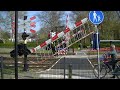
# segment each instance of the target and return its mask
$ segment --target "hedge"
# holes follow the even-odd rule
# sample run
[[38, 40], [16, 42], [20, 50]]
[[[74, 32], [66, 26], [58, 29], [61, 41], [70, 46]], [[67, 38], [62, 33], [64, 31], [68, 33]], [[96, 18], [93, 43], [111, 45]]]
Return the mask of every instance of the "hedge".
[[[6, 42], [8, 43], [0, 43], [0, 48], [13, 48], [14, 47], [14, 43], [10, 42]], [[36, 43], [30, 42], [28, 42], [27, 45], [29, 47], [33, 47], [37, 46]], [[19, 43], [18, 42], [18, 44], [19, 44]]]

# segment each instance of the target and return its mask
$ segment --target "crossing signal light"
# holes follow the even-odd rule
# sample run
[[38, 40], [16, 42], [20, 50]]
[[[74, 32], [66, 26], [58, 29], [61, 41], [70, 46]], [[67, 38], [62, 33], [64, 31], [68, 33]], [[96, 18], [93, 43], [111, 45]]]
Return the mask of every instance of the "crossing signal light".
[[26, 33], [25, 31], [22, 35], [23, 40], [27, 40], [25, 39], [30, 35], [26, 34]]
[[27, 18], [27, 16], [24, 16], [24, 20], [28, 19]]
[[[29, 49], [27, 48], [26, 44], [23, 44], [21, 43], [17, 45], [18, 52], [17, 52], [19, 56], [21, 56], [25, 54], [28, 55], [31, 53]], [[15, 56], [15, 50], [13, 50], [10, 52], [10, 56], [14, 58]]]

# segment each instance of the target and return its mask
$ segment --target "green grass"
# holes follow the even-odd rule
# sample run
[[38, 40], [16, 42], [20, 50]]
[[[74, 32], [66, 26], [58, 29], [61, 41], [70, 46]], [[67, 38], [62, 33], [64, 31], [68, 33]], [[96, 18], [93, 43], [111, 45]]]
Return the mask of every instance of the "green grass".
[[[3, 69], [3, 79], [14, 79], [15, 78], [15, 68], [12, 67], [6, 68]], [[24, 76], [27, 76], [29, 74], [33, 79], [35, 79], [35, 76], [36, 75], [35, 72], [32, 72], [31, 69], [29, 69], [29, 73], [25, 71], [23, 71], [23, 67], [20, 67], [18, 68], [18, 75], [19, 77], [24, 77]], [[0, 78], [1, 78], [1, 74], [0, 74]], [[32, 75], [33, 73], [34, 75]], [[1, 73], [1, 71], [0, 72]], [[29, 73], [30, 73], [30, 74]]]
[[[11, 42], [6, 42], [8, 43], [0, 43], [0, 48], [14, 48], [15, 43]], [[36, 47], [37, 46], [35, 42], [28, 42], [27, 45], [29, 47]], [[19, 44], [19, 43], [18, 42], [18, 44]]]
[[[10, 52], [11, 51], [15, 48], [0, 48], [0, 54], [9, 54]], [[36, 53], [51, 53], [53, 51], [49, 50], [39, 49], [39, 51], [38, 49]], [[33, 48], [28, 48], [31, 49]]]
[[11, 51], [15, 48], [0, 48], [0, 54], [7, 54], [11, 52], [9, 51]]
[[[15, 68], [11, 67], [4, 66], [3, 69], [3, 74], [15, 74]], [[18, 69], [19, 74], [21, 71], [22, 73], [22, 69], [24, 68], [20, 67]], [[1, 74], [1, 70], [0, 72]]]

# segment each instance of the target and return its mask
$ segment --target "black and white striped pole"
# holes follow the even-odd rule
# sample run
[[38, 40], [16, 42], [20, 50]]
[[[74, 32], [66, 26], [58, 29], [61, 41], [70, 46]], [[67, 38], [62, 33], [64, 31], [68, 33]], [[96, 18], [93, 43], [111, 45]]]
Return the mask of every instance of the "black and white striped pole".
[[23, 49], [24, 53], [23, 51], [24, 55], [24, 66], [23, 71], [28, 71], [28, 62], [27, 64], [28, 60], [27, 62], [27, 56], [30, 52], [27, 48], [27, 37], [30, 35], [26, 34], [26, 30], [29, 30], [33, 32], [34, 30], [31, 29], [31, 27], [35, 27], [35, 25], [36, 27], [35, 22], [31, 22], [31, 20], [33, 20], [37, 17], [34, 16], [29, 19], [27, 19], [27, 16], [24, 16], [24, 20], [19, 19], [19, 23], [20, 21], [19, 26], [21, 29], [24, 29], [24, 31], [22, 35], [22, 37], [24, 41], [24, 51]]
[[[22, 35], [24, 42], [24, 64], [23, 71], [28, 71], [28, 67], [27, 58], [27, 47], [26, 49], [27, 45], [26, 47], [27, 41], [27, 39], [26, 39], [29, 35], [26, 34], [26, 29], [24, 27], [24, 33]], [[28, 19], [27, 18], [27, 16], [24, 16], [24, 20]], [[25, 26], [25, 23], [24, 24]]]

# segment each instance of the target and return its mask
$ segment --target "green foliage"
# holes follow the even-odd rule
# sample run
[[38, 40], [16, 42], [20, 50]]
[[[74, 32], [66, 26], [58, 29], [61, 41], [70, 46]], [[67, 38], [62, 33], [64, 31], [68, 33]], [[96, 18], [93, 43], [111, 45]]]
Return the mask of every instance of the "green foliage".
[[[5, 43], [0, 43], [0, 48], [14, 48], [14, 42], [7, 42]], [[29, 47], [36, 47], [37, 46], [36, 42], [28, 42], [27, 45]], [[40, 44], [39, 42], [38, 44]]]
[[36, 42], [28, 42], [27, 45], [27, 47], [36, 47], [37, 46]]
[[80, 44], [76, 43], [71, 46], [69, 47], [72, 48], [78, 48], [80, 46], [78, 45]]
[[10, 37], [9, 33], [6, 31], [1, 30], [0, 33], [0, 37], [3, 41], [4, 39], [4, 42], [8, 42], [7, 41]]
[[12, 42], [7, 42], [5, 43], [0, 43], [0, 48], [13, 48], [14, 47], [14, 43]]
[[[103, 40], [119, 40], [120, 38], [120, 34], [119, 36], [120, 30], [119, 31], [120, 27], [120, 19], [117, 14], [116, 11], [103, 11], [104, 15], [104, 20], [103, 21], [99, 26], [98, 24], [98, 28], [100, 35], [100, 39]], [[76, 22], [77, 22], [82, 19], [88, 14], [90, 13], [88, 12], [85, 13], [81, 11], [76, 12], [78, 11], [74, 12], [79, 14], [75, 14], [77, 15]], [[89, 41], [90, 37], [87, 37], [85, 41], [84, 40], [81, 42], [83, 45], [83, 47], [85, 47], [89, 45], [90, 45], [90, 39]], [[101, 43], [100, 46], [103, 47], [109, 47], [110, 44], [108, 43]], [[90, 30], [95, 30], [94, 26], [90, 21], [88, 22], [90, 26]], [[115, 43], [116, 46], [120, 46], [119, 43]]]
[[[105, 43], [100, 43], [100, 47], [102, 48], [106, 47], [110, 47], [110, 43], [108, 42], [103, 42]], [[120, 42], [114, 42], [111, 44], [113, 44], [117, 47], [120, 47]]]
[[8, 40], [10, 37], [9, 33], [7, 32], [3, 32], [3, 38], [6, 40]]
[[114, 39], [112, 40], [117, 39], [119, 40], [120, 36], [119, 35], [120, 30], [119, 32], [120, 25], [120, 21], [115, 11], [104, 11], [104, 18], [105, 16], [103, 23], [102, 22], [101, 27], [99, 31], [101, 32], [101, 35], [102, 39]]

